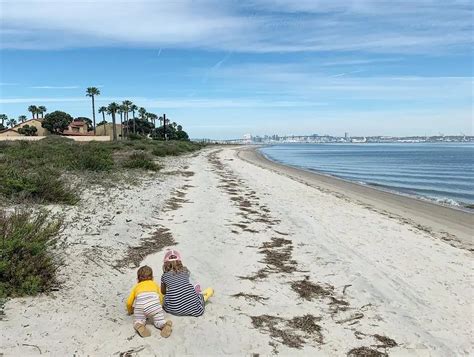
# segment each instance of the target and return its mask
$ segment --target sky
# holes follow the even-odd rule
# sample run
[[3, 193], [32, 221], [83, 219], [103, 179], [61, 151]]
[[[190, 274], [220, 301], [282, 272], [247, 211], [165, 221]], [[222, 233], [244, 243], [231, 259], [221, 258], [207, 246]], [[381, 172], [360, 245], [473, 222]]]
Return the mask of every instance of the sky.
[[335, 135], [403, 135], [473, 134], [473, 6], [470, 1], [458, 0], [247, 0], [136, 0], [132, 1], [110, 0], [0, 0], [0, 112], [14, 118], [28, 114], [27, 107], [32, 104], [46, 106], [48, 111], [61, 110], [76, 116], [92, 117], [90, 98], [85, 97], [85, 88], [96, 85], [102, 93], [96, 100], [97, 107], [128, 99], [156, 114], [166, 113], [171, 120], [182, 124], [192, 138], [234, 139], [248, 133], [255, 135], [271, 134], [286, 135], [324, 134]]

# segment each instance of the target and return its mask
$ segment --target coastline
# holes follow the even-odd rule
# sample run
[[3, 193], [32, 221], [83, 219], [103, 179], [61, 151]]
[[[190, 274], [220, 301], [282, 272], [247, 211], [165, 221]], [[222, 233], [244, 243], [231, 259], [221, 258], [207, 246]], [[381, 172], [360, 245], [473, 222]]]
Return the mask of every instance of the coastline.
[[[0, 318], [0, 352], [7, 356], [48, 354], [55, 355], [121, 355], [125, 356], [174, 355], [226, 355], [231, 356], [254, 355], [303, 356], [314, 355], [349, 355], [367, 351], [406, 356], [472, 355], [473, 332], [471, 328], [472, 294], [472, 253], [407, 222], [337, 192], [307, 183], [239, 158], [243, 147], [208, 147], [197, 153], [159, 161], [164, 169], [154, 176], [145, 175], [136, 184], [117, 187], [87, 187], [82, 193], [79, 205], [46, 207], [65, 214], [65, 229], [61, 235], [60, 255], [65, 260], [58, 273], [62, 284], [58, 290], [40, 296], [9, 299]], [[126, 315], [125, 301], [136, 279], [137, 266], [146, 264], [153, 268], [156, 281], [160, 281], [164, 251], [167, 247], [179, 250], [194, 282], [214, 288], [215, 294], [206, 305], [204, 315], [198, 318], [166, 315], [173, 323], [173, 332], [169, 339], [162, 338], [157, 330], [151, 327], [152, 337], [142, 339], [133, 331], [133, 318]]]
[[346, 180], [333, 176], [323, 174], [313, 171], [306, 170], [274, 161], [268, 158], [259, 151], [260, 146], [255, 147], [245, 147], [238, 150], [239, 158], [255, 165], [288, 177], [324, 191], [328, 190], [336, 194], [358, 202], [382, 213], [398, 216], [403, 222], [413, 224], [416, 228], [424, 230], [449, 243], [470, 250], [474, 250], [474, 244], [473, 240], [474, 232], [473, 222], [474, 214], [467, 211], [450, 207], [433, 202], [388, 191]]

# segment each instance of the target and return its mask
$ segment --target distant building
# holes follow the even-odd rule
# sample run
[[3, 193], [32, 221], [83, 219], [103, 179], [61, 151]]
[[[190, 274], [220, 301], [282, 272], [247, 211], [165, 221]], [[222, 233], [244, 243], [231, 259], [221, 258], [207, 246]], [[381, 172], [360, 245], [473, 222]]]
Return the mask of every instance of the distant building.
[[251, 143], [252, 141], [252, 135], [250, 134], [245, 134], [244, 133], [243, 138], [244, 143]]
[[69, 136], [94, 135], [93, 131], [89, 131], [87, 122], [86, 122], [82, 120], [73, 120], [69, 125], [68, 129], [63, 132], [62, 135]]
[[49, 131], [46, 129], [42, 127], [42, 119], [30, 119], [18, 124], [12, 128], [5, 129], [1, 131], [0, 130], [0, 135], [1, 137], [12, 136], [24, 136], [18, 132], [18, 130], [26, 125], [32, 126], [36, 127], [37, 131], [35, 136], [45, 136], [50, 135]]
[[[113, 124], [111, 123], [106, 123], [108, 124], [97, 125], [96, 128], [96, 135], [99, 136], [109, 136], [112, 141], [113, 137]], [[121, 124], [115, 124], [117, 136], [118, 139], [121, 139]]]

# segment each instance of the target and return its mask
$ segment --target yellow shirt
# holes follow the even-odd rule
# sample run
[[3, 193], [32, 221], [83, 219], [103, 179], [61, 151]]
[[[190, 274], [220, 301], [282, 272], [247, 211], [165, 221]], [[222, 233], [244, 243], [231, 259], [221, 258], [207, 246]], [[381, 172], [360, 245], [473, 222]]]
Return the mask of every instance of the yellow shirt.
[[126, 305], [127, 309], [130, 314], [133, 312], [132, 306], [135, 299], [138, 294], [145, 292], [154, 292], [158, 293], [161, 302], [163, 298], [162, 296], [160, 287], [152, 280], [146, 280], [141, 282], [140, 282], [134, 286], [127, 300]]

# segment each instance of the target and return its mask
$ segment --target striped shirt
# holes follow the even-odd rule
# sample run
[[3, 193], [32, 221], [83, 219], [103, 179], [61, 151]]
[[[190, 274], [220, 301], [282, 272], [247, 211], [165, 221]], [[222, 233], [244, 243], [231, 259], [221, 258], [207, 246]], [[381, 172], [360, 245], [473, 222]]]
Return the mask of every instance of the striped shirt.
[[185, 316], [201, 316], [204, 312], [204, 300], [202, 295], [197, 293], [189, 280], [189, 272], [165, 272], [162, 276], [161, 281], [166, 287], [166, 292], [163, 307], [165, 311], [174, 315]]

